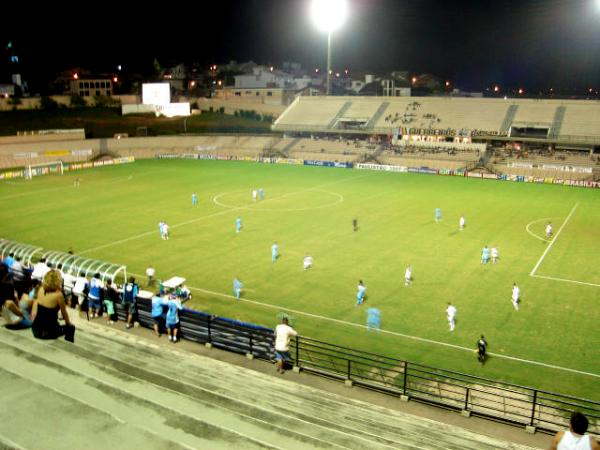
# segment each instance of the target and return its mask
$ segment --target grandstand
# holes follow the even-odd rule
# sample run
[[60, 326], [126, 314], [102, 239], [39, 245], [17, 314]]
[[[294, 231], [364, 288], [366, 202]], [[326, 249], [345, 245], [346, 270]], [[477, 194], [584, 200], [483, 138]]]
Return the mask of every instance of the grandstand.
[[[340, 395], [291, 381], [302, 381], [302, 375], [290, 373], [288, 377], [275, 378], [273, 367], [257, 361], [248, 368], [197, 354], [190, 345], [173, 349], [168, 342], [149, 341], [140, 336], [136, 336], [74, 318], [77, 329], [75, 345], [62, 341], [51, 342], [34, 339], [29, 330], [17, 332], [0, 328], [0, 374], [11, 383], [1, 383], [1, 390], [7, 406], [0, 415], [0, 446], [11, 448], [61, 449], [66, 448], [207, 448], [216, 449], [239, 448], [287, 448], [302, 449], [325, 448], [414, 449], [500, 449], [527, 450], [533, 447], [490, 436], [494, 425], [487, 425], [484, 433], [408, 414], [399, 410], [400, 403], [384, 407], [353, 399], [351, 395]], [[521, 435], [520, 440], [536, 446], [548, 441], [548, 437]], [[30, 421], [31, 427], [22, 427], [23, 417], [30, 417], [33, 409], [46, 412]], [[262, 373], [267, 368], [273, 375]]]

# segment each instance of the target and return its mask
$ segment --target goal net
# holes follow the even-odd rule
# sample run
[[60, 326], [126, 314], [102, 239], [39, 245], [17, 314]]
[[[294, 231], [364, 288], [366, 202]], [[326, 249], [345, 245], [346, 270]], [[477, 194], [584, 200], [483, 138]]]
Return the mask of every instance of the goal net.
[[63, 161], [54, 161], [50, 162], [32, 165], [27, 165], [25, 172], [25, 178], [30, 179], [36, 176], [52, 174], [58, 174], [63, 175]]

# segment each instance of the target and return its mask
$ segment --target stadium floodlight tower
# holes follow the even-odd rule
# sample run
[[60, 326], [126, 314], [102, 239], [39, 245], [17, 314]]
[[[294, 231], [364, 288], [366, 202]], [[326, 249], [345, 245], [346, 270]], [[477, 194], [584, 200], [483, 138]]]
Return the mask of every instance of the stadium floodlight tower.
[[340, 28], [346, 18], [347, 12], [347, 0], [312, 0], [311, 7], [311, 16], [314, 23], [319, 30], [327, 32], [328, 36], [327, 53], [326, 93], [326, 95], [330, 95], [331, 87], [331, 40], [332, 32]]

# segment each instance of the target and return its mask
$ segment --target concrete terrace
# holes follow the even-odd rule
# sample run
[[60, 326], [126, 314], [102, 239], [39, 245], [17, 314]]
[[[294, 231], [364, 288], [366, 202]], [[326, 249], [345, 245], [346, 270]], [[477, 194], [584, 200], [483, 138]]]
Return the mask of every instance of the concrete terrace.
[[[75, 343], [35, 340], [29, 330], [16, 332], [0, 327], [0, 394], [3, 400], [0, 416], [0, 448], [33, 449], [132, 449], [228, 449], [276, 448], [289, 449], [339, 448], [370, 449], [511, 449], [516, 450], [545, 447], [551, 441], [548, 436], [527, 434], [522, 430], [475, 418], [467, 419], [457, 414], [354, 388], [346, 388], [343, 384], [301, 373], [288, 372], [278, 376], [271, 364], [185, 342], [173, 345], [164, 336], [158, 340], [146, 329], [123, 331], [122, 322], [109, 327], [75, 318], [77, 329]], [[425, 417], [432, 414], [446, 423]]]

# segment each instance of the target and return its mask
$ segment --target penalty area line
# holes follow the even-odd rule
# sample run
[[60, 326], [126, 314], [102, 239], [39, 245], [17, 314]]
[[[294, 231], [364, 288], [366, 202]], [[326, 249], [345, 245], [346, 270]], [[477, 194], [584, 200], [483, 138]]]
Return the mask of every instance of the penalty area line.
[[579, 204], [578, 201], [574, 206], [569, 214], [550, 243], [532, 270], [530, 276], [534, 276], [537, 270], [550, 250], [565, 226], [568, 222], [575, 211]]
[[600, 284], [593, 283], [567, 279], [560, 278], [547, 276], [540, 275], [534, 274], [536, 275], [531, 275], [532, 277], [537, 278], [546, 279], [550, 280], [566, 282], [578, 284], [591, 286], [596, 287], [600, 287]]
[[[368, 326], [320, 315], [261, 302], [247, 298], [242, 298], [238, 299], [233, 295], [212, 291], [207, 289], [188, 286], [190, 290], [206, 293], [239, 301], [271, 309], [288, 311], [300, 315], [317, 319], [368, 330]], [[496, 357], [544, 367], [593, 377], [600, 378], [600, 374], [597, 374], [564, 367], [502, 354], [488, 352], [489, 355]], [[453, 344], [405, 334], [388, 330], [380, 329], [376, 331], [378, 332], [426, 343], [447, 347], [472, 353], [473, 349]], [[145, 276], [135, 273], [130, 274], [142, 278]]]

